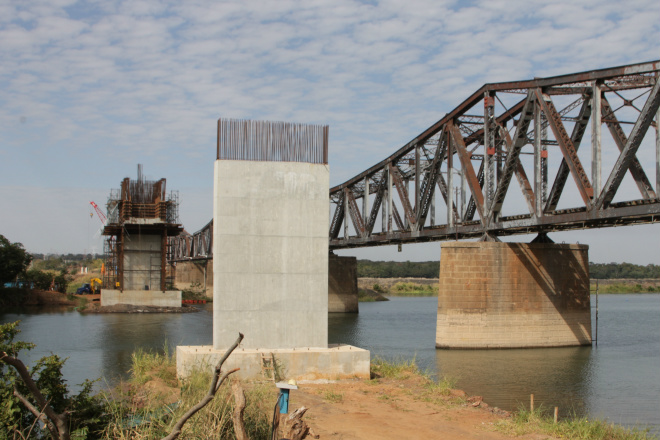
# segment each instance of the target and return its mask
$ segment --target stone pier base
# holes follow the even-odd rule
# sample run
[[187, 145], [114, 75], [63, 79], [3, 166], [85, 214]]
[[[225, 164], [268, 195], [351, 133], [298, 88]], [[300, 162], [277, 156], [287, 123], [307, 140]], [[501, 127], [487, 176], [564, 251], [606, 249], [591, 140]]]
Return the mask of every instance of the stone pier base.
[[359, 313], [357, 278], [357, 261], [356, 257], [341, 257], [336, 255], [330, 254], [329, 259], [328, 286], [328, 313]]
[[439, 287], [436, 348], [463, 348], [468, 349], [549, 347], [591, 345], [591, 320], [588, 261], [588, 246], [567, 244], [535, 244], [488, 242], [471, 243], [454, 242], [442, 244]]
[[[223, 367], [223, 372], [235, 368], [241, 368], [234, 376], [244, 380], [256, 380], [271, 379], [270, 372], [263, 368], [263, 356], [270, 358], [274, 356], [277, 374], [277, 380], [287, 380], [294, 379], [298, 381], [304, 380], [313, 381], [326, 379], [333, 380], [356, 378], [366, 379], [370, 378], [370, 355], [369, 351], [352, 346], [344, 345], [331, 345], [327, 348], [267, 349], [249, 349], [237, 348], [226, 361]], [[225, 350], [218, 350], [210, 346], [178, 346], [176, 354], [178, 377], [188, 377], [193, 370], [198, 369], [212, 371], [215, 366], [224, 354]]]

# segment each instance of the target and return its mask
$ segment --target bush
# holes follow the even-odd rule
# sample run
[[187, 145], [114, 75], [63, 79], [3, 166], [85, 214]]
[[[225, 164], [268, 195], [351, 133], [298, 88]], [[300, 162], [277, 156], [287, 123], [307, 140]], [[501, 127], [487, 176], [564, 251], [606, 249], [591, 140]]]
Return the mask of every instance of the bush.
[[[107, 423], [104, 404], [100, 396], [92, 396], [93, 381], [86, 380], [82, 385], [82, 389], [77, 395], [70, 395], [61, 371], [66, 359], [62, 359], [53, 354], [41, 358], [29, 372], [37, 387], [57, 414], [67, 414], [72, 439], [98, 438]], [[3, 362], [0, 367], [0, 438], [14, 438], [37, 439], [49, 437], [46, 428], [41, 428], [36, 418], [14, 394], [14, 389], [27, 399], [31, 405], [39, 407], [37, 402], [24, 382], [13, 368]], [[18, 327], [19, 321], [0, 325], [0, 353], [4, 352], [8, 355], [17, 358], [21, 351], [33, 349], [33, 344], [13, 340], [20, 331]]]

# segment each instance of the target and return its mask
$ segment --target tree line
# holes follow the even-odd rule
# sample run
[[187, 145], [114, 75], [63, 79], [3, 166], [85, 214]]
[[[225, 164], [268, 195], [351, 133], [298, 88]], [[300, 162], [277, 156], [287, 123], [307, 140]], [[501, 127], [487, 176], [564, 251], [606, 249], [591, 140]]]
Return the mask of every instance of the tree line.
[[[368, 260], [357, 260], [357, 267], [358, 277], [389, 278], [439, 278], [439, 261], [415, 262], [374, 261]], [[660, 265], [651, 264], [645, 265], [639, 265], [628, 263], [597, 263], [589, 262], [590, 277], [593, 279], [642, 279], [646, 278], [655, 279], [660, 279]]]

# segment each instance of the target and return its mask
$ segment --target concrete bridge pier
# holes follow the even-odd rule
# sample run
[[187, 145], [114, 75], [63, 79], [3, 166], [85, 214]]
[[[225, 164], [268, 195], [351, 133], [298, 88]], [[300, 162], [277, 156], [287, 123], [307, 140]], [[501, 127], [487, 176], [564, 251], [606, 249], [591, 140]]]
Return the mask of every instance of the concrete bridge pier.
[[457, 349], [517, 348], [576, 346], [591, 344], [591, 320], [588, 261], [588, 246], [575, 244], [479, 242], [447, 242], [442, 244], [438, 303], [436, 348]]

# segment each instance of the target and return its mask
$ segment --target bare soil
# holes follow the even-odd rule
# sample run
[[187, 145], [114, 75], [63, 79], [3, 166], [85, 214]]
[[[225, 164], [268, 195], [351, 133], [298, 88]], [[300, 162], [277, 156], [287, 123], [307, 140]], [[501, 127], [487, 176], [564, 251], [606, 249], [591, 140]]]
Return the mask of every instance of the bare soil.
[[[468, 397], [460, 390], [453, 390], [449, 396], [443, 396], [428, 390], [421, 378], [414, 377], [405, 380], [383, 379], [368, 381], [346, 381], [324, 384], [301, 384], [297, 390], [291, 392], [290, 411], [302, 406], [310, 408], [303, 418], [320, 439], [346, 440], [423, 439], [491, 440], [509, 439], [514, 437], [495, 431], [494, 424], [510, 416], [506, 411], [490, 407], [478, 396]], [[528, 434], [514, 438], [527, 440], [554, 439], [544, 434]]]

